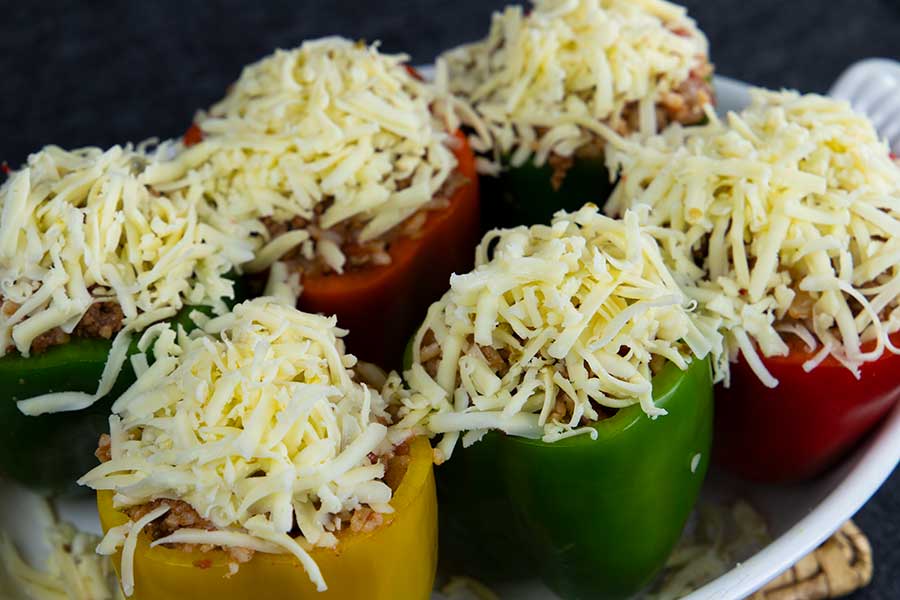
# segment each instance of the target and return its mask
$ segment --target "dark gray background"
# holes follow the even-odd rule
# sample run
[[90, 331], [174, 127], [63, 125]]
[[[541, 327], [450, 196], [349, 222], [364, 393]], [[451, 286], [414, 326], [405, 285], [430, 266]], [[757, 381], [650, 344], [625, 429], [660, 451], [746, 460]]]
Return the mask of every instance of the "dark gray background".
[[[333, 34], [382, 40], [385, 50], [409, 52], [416, 63], [428, 62], [442, 49], [484, 35], [491, 12], [507, 3], [502, 0], [381, 0], [376, 3], [345, 0], [238, 1], [206, 2], [198, 0], [109, 2], [6, 0], [0, 4], [0, 159], [14, 166], [21, 164], [30, 152], [50, 142], [66, 147], [110, 144], [181, 134], [196, 109], [216, 100], [244, 65], [279, 47], [291, 47], [305, 38]], [[720, 73], [762, 85], [824, 92], [847, 65], [869, 56], [900, 57], [900, 0], [692, 0], [685, 2], [711, 40], [712, 57]], [[900, 474], [896, 474], [856, 519], [874, 542], [876, 574], [873, 586], [853, 596], [855, 600], [900, 600]]]

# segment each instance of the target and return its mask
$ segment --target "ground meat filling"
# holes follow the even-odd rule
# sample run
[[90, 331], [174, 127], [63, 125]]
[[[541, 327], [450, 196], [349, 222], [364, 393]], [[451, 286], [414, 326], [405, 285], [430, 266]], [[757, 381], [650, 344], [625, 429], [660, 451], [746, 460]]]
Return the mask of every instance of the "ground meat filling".
[[99, 302], [91, 305], [76, 327], [73, 333], [76, 337], [110, 339], [123, 328], [124, 314], [118, 302]]
[[[146, 504], [128, 508], [124, 511], [132, 521], [137, 521], [154, 510], [162, 506], [169, 506], [169, 512], [147, 526], [146, 531], [154, 541], [169, 535], [180, 529], [189, 528], [211, 531], [217, 528], [208, 520], [203, 518], [191, 505], [181, 500], [159, 499]], [[194, 546], [181, 544], [182, 550], [186, 546]]]
[[[686, 126], [699, 124], [705, 119], [704, 106], [712, 102], [714, 97], [711, 83], [712, 65], [706, 62], [692, 70], [688, 78], [675, 90], [664, 93], [657, 103], [656, 112], [657, 130], [661, 131], [671, 124], [676, 122]], [[602, 159], [605, 142], [600, 136], [594, 136], [592, 140], [577, 149], [574, 156], [563, 156], [552, 154], [548, 157], [548, 165], [551, 169], [551, 184], [554, 190], [560, 189], [568, 172], [572, 167], [576, 158], [589, 159]], [[632, 102], [627, 105], [620, 116], [607, 122], [619, 135], [627, 135], [639, 130], [639, 102]]]
[[108, 462], [112, 459], [111, 450], [111, 437], [107, 434], [102, 434], [99, 439], [98, 447], [95, 453], [96, 458], [102, 463]]
[[[72, 337], [95, 339], [110, 339], [123, 328], [124, 314], [117, 302], [108, 301], [93, 303], [76, 326], [70, 335], [58, 327], [43, 333], [33, 340], [29, 352], [34, 355], [43, 353], [50, 348], [68, 343]], [[20, 305], [0, 297], [0, 309], [7, 316], [13, 315]], [[16, 346], [8, 346], [5, 351], [10, 352]]]
[[[281, 258], [294, 271], [309, 276], [316, 276], [337, 273], [335, 268], [318, 249], [322, 242], [334, 244], [344, 256], [346, 261], [342, 267], [343, 272], [359, 271], [369, 267], [391, 264], [390, 252], [392, 243], [401, 238], [418, 238], [430, 212], [447, 208], [453, 193], [467, 181], [464, 176], [454, 172], [447, 180], [432, 200], [424, 205], [415, 213], [393, 228], [377, 238], [363, 242], [359, 240], [359, 235], [367, 221], [359, 217], [347, 219], [327, 229], [319, 226], [321, 216], [333, 204], [333, 199], [326, 199], [315, 207], [313, 216], [309, 219], [297, 216], [289, 220], [278, 220], [270, 216], [261, 218], [271, 240], [290, 231], [305, 229], [310, 234], [311, 240], [296, 247]], [[404, 189], [402, 183], [397, 189]]]
[[[213, 531], [217, 529], [212, 522], [204, 518], [187, 502], [171, 499], [158, 499], [147, 503], [127, 508], [122, 511], [134, 522], [161, 506], [169, 506], [169, 511], [163, 516], [149, 524], [144, 530], [153, 541], [166, 537], [181, 529], [189, 528]], [[380, 460], [385, 464], [384, 481], [395, 493], [405, 476], [410, 463], [409, 446], [406, 441], [393, 448], [391, 453], [380, 457], [373, 455], [368, 456], [373, 465]], [[337, 515], [340, 520], [340, 530], [348, 530], [354, 533], [365, 533], [373, 531], [384, 524], [384, 515], [373, 510], [367, 506], [361, 506], [355, 510], [343, 512]], [[219, 547], [207, 544], [180, 544], [164, 544], [167, 548], [190, 553], [206, 553], [214, 551], [223, 551], [228, 553], [232, 564], [240, 565], [249, 562], [254, 555], [255, 550], [239, 547]], [[95, 455], [102, 464], [111, 460], [111, 437], [107, 434], [101, 434]], [[199, 568], [209, 568], [212, 563], [208, 560], [200, 560], [193, 563]], [[302, 534], [296, 526], [291, 535], [298, 536]]]

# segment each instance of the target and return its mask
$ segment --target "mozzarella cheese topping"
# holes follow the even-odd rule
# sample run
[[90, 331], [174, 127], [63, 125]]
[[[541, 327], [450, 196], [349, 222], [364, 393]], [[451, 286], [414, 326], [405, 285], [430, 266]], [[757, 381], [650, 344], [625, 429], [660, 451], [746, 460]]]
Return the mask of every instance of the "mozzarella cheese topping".
[[[110, 422], [112, 459], [85, 475], [79, 482], [98, 490], [114, 490], [116, 507], [138, 506], [159, 498], [177, 498], [190, 504], [202, 517], [211, 521], [219, 531], [182, 530], [156, 543], [182, 542], [251, 548], [260, 551], [294, 554], [321, 592], [327, 586], [307, 549], [311, 546], [334, 547], [338, 541], [335, 534], [342, 522], [338, 514], [365, 505], [380, 513], [390, 513], [391, 490], [382, 480], [386, 464], [369, 460], [370, 453], [381, 457], [391, 449], [386, 427], [375, 421], [388, 419], [381, 396], [353, 379], [354, 356], [345, 354], [334, 319], [303, 313], [267, 297], [237, 305], [232, 313], [208, 320], [201, 329], [187, 337], [161, 325], [148, 330], [141, 342], [143, 349], [153, 344], [155, 363], [141, 367], [137, 382], [115, 402]], [[123, 543], [126, 554], [145, 523], [137, 522], [126, 531], [111, 532], [110, 552]], [[296, 524], [305, 541], [294, 540], [289, 534]], [[133, 574], [130, 563], [122, 571]]]
[[[207, 305], [220, 312], [225, 310], [223, 298], [233, 297], [232, 281], [223, 276], [236, 265], [253, 257], [247, 244], [229, 239], [214, 227], [199, 220], [196, 202], [157, 194], [143, 179], [144, 172], [157, 159], [141, 150], [117, 146], [105, 151], [93, 147], [69, 152], [52, 146], [30, 156], [26, 167], [13, 173], [0, 189], [0, 295], [5, 302], [0, 315], [0, 357], [13, 349], [27, 357], [35, 338], [57, 328], [70, 334], [94, 302], [117, 302], [124, 314], [124, 329], [117, 339], [98, 394], [111, 386], [124, 359], [128, 333], [174, 315], [184, 304]], [[95, 394], [56, 394], [19, 405], [28, 414], [82, 408], [98, 398]]]
[[[185, 150], [173, 162], [158, 169], [158, 177], [179, 179], [161, 189], [186, 189], [209, 198], [226, 221], [245, 224], [244, 232], [263, 240], [267, 235], [257, 220], [266, 216], [280, 222], [299, 217], [325, 230], [347, 222], [359, 227], [358, 240], [364, 243], [385, 234], [431, 201], [457, 166], [446, 124], [433, 117], [429, 106], [436, 100], [432, 87], [413, 76], [405, 66], [408, 56], [379, 54], [377, 47], [338, 38], [323, 38], [289, 51], [282, 50], [246, 68], [225, 98], [197, 120], [205, 136], [202, 142]], [[345, 258], [337, 245], [327, 240], [318, 243], [307, 236], [277, 243], [254, 269], [261, 270], [299, 244], [307, 256], [319, 253], [340, 273]]]
[[618, 409], [638, 403], [652, 418], [666, 413], [652, 403], [652, 360], [657, 356], [685, 369], [693, 356], [703, 358], [717, 347], [715, 328], [693, 317], [684, 297], [665, 266], [656, 242], [638, 226], [638, 216], [630, 212], [619, 222], [599, 214], [596, 206], [588, 205], [574, 214], [558, 213], [551, 224], [489, 232], [476, 252], [475, 271], [451, 277], [451, 289], [431, 307], [414, 340], [412, 366], [404, 375], [410, 390], [404, 390], [396, 374], [389, 379], [386, 394], [400, 405], [396, 430], [417, 429], [431, 435], [444, 434], [435, 454], [438, 464], [449, 457], [462, 431], [464, 447], [476, 442], [489, 428], [551, 442], [583, 432], [596, 437], [596, 430], [581, 423], [600, 420], [596, 406]]
[[656, 131], [656, 104], [664, 95], [677, 89], [697, 67], [707, 67], [707, 41], [682, 7], [660, 0], [533, 0], [533, 10], [527, 14], [521, 6], [511, 6], [494, 16], [487, 39], [446, 52], [437, 62], [436, 83], [440, 89], [459, 95], [466, 103], [457, 103], [459, 115], [477, 130], [471, 144], [478, 151], [494, 150], [496, 160], [507, 154], [513, 167], [531, 160], [541, 166], [551, 153], [567, 157], [602, 133], [601, 124], [617, 124], [630, 104], [638, 103], [642, 131]]
[[[786, 332], [797, 335], [819, 353], [803, 367], [810, 371], [830, 354], [858, 376], [861, 364], [878, 359], [885, 348], [897, 353], [888, 336], [900, 328], [900, 188], [900, 168], [870, 122], [845, 103], [814, 95], [754, 90], [752, 106], [721, 120], [709, 110], [709, 125], [687, 129], [675, 126], [658, 136], [614, 140], [606, 157], [611, 172], [619, 171], [622, 177], [607, 207], [612, 214], [642, 204], [673, 270], [682, 278], [682, 287], [711, 316], [721, 319], [732, 359], [740, 352], [764, 383], [772, 387], [778, 384], [758, 357], [787, 355]], [[727, 378], [727, 361], [720, 365], [720, 378]], [[861, 347], [872, 341], [871, 350]]]

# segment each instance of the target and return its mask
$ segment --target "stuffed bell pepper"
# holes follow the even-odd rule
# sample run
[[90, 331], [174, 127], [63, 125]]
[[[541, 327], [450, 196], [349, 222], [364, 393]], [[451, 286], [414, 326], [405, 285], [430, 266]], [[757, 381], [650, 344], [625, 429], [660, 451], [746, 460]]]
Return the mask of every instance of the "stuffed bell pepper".
[[755, 480], [784, 481], [814, 477], [836, 461], [894, 406], [900, 396], [900, 336], [900, 167], [869, 121], [844, 103], [815, 95], [755, 90], [751, 107], [699, 128], [674, 128], [653, 139], [619, 140], [609, 145], [610, 168], [622, 174], [608, 207], [613, 214], [642, 204], [672, 268], [703, 313], [720, 320], [731, 362], [723, 361], [718, 368], [716, 455], [719, 461], [739, 474]]
[[426, 438], [407, 438], [397, 445], [388, 440], [389, 414], [382, 396], [357, 380], [354, 356], [345, 354], [336, 319], [305, 313], [269, 297], [238, 304], [231, 313], [208, 320], [190, 335], [162, 327], [148, 333], [156, 362], [139, 372], [135, 383], [114, 403], [108, 434], [101, 439], [98, 456], [103, 462], [79, 481], [98, 491], [98, 505], [105, 536], [97, 551], [112, 555], [125, 595], [136, 600], [164, 600], [197, 597], [225, 600], [261, 597], [271, 600], [312, 598], [428, 600], [436, 568], [437, 509], [430, 446]]
[[459, 97], [459, 114], [472, 131], [472, 144], [482, 155], [479, 165], [487, 177], [483, 178], [486, 218], [495, 225], [547, 223], [558, 209], [577, 210], [586, 200], [602, 205], [611, 190], [610, 176], [604, 165], [604, 149], [608, 131], [655, 133], [670, 123], [695, 124], [705, 119], [703, 107], [713, 99], [706, 39], [682, 7], [664, 1], [636, 2], [629, 0], [579, 0], [563, 3], [553, 0], [534, 0], [530, 12], [517, 5], [495, 14], [487, 38], [447, 52], [437, 61], [437, 87]]
[[182, 171], [180, 186], [193, 188], [213, 203], [218, 219], [239, 224], [259, 248], [256, 260], [246, 267], [251, 271], [268, 271], [269, 292], [297, 296], [302, 310], [337, 315], [342, 326], [349, 328], [348, 348], [362, 359], [392, 367], [428, 306], [446, 290], [449, 274], [470, 269], [472, 252], [479, 239], [478, 185], [474, 157], [464, 136], [448, 128], [443, 101], [405, 65], [406, 55], [383, 55], [374, 47], [338, 38], [324, 38], [288, 51], [280, 51], [246, 68], [223, 100], [199, 117], [184, 141], [188, 147], [165, 172]]
[[665, 563], [694, 505], [709, 461], [713, 421], [710, 355], [717, 352], [716, 332], [694, 316], [663, 262], [655, 241], [639, 227], [634, 213], [619, 222], [600, 215], [596, 206], [587, 205], [574, 214], [559, 213], [551, 224], [489, 232], [478, 248], [475, 271], [452, 277], [450, 290], [431, 310], [412, 342], [405, 382], [393, 374], [385, 388], [398, 429], [434, 436], [441, 515], [441, 556], [447, 570], [491, 581], [537, 574], [563, 598], [626, 598], [642, 589]]
[[226, 300], [234, 296], [234, 283], [227, 275], [236, 265], [253, 258], [250, 246], [240, 241], [230, 241], [212, 226], [199, 222], [196, 203], [186, 197], [161, 195], [142, 181], [145, 170], [158, 159], [144, 148], [114, 147], [105, 151], [95, 148], [67, 151], [50, 146], [30, 156], [26, 165], [11, 174], [0, 190], [0, 458], [0, 473], [46, 492], [67, 489], [94, 462], [92, 438], [104, 431], [111, 401], [133, 380], [132, 364], [126, 358], [136, 350], [131, 341], [132, 335], [159, 321], [177, 319], [186, 326], [195, 307], [224, 313]]

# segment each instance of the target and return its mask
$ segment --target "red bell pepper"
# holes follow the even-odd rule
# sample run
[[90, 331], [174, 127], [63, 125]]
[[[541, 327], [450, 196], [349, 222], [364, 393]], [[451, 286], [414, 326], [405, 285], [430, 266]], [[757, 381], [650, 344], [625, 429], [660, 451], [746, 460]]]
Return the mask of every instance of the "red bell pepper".
[[[382, 266], [372, 266], [353, 272], [303, 277], [303, 292], [297, 306], [303, 311], [337, 315], [340, 326], [352, 332], [345, 338], [349, 351], [358, 357], [386, 368], [399, 367], [405, 345], [431, 304], [449, 287], [449, 276], [455, 272], [466, 272], [473, 267], [474, 249], [480, 239], [479, 187], [474, 154], [462, 132], [456, 132], [453, 152], [458, 162], [456, 173], [466, 180], [455, 189], [446, 208], [430, 211], [418, 236], [394, 240], [389, 249], [392, 263]], [[203, 131], [194, 123], [183, 136], [184, 145], [191, 146], [203, 140]]]
[[184, 134], [182, 142], [186, 147], [190, 147], [199, 143], [203, 140], [203, 132], [199, 125], [195, 123], [193, 123]]
[[[799, 340], [791, 344], [788, 356], [761, 358], [766, 367], [780, 384], [771, 390], [759, 380], [743, 358], [731, 365], [730, 388], [717, 387], [715, 443], [714, 459], [729, 470], [747, 479], [769, 482], [790, 482], [814, 477], [835, 463], [890, 411], [900, 397], [900, 356], [887, 351], [877, 360], [860, 366], [860, 380], [830, 355], [810, 373], [805, 372], [801, 366], [814, 355]], [[900, 343], [900, 333], [891, 337], [894, 344]]]
[[449, 275], [469, 271], [474, 263], [474, 249], [480, 238], [478, 180], [475, 167], [475, 157], [462, 133], [457, 132], [454, 153], [458, 161], [457, 173], [467, 180], [454, 191], [446, 208], [430, 211], [418, 236], [396, 239], [389, 248], [392, 263], [382, 266], [374, 266], [346, 273], [303, 277], [303, 291], [297, 306], [302, 310], [337, 315], [339, 325], [351, 331], [346, 338], [348, 350], [360, 358], [387, 368], [399, 368], [406, 343], [432, 303], [449, 287]]

